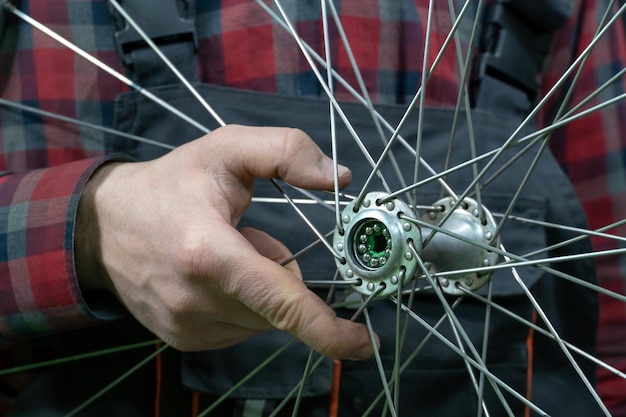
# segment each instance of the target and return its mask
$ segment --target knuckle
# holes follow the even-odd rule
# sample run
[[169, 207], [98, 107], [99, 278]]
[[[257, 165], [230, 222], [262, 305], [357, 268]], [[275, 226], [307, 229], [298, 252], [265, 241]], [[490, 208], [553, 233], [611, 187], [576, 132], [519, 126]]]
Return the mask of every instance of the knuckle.
[[290, 170], [297, 167], [292, 166], [297, 160], [298, 155], [306, 149], [310, 141], [305, 133], [301, 130], [297, 128], [285, 128], [283, 136], [279, 138], [274, 146], [277, 150], [277, 154], [280, 159], [277, 164], [278, 168], [278, 176], [281, 178], [285, 178]]
[[215, 258], [218, 254], [213, 253], [212, 247], [207, 240], [207, 236], [203, 233], [191, 231], [181, 238], [181, 242], [175, 250], [176, 263], [184, 276], [191, 277], [206, 274], [208, 268], [211, 264], [210, 261]]
[[268, 318], [272, 325], [278, 329], [291, 333], [298, 337], [307, 326], [309, 320], [306, 314], [302, 314], [300, 307], [302, 304], [302, 296], [292, 296], [292, 297], [278, 301], [270, 301], [268, 305], [270, 312]]

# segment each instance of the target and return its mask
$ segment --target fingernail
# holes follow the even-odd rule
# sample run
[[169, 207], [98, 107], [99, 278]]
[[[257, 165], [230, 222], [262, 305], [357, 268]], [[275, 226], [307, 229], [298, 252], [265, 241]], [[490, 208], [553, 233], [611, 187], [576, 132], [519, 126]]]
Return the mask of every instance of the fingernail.
[[[328, 179], [334, 180], [334, 165], [333, 161], [329, 158], [325, 156], [321, 161], [320, 165], [320, 169], [324, 176]], [[338, 163], [337, 168], [337, 174], [339, 178], [340, 178], [350, 173], [350, 169]]]

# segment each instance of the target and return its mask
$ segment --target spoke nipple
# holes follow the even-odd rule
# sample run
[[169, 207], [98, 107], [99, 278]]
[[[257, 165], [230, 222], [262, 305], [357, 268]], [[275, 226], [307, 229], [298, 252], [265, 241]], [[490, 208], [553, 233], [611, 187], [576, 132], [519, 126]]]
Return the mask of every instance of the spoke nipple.
[[389, 202], [387, 202], [386, 205], [387, 210], [392, 211], [395, 209], [395, 204], [391, 201]]
[[403, 225], [403, 229], [408, 232], [409, 231], [410, 231], [412, 227], [410, 223], [406, 222]]

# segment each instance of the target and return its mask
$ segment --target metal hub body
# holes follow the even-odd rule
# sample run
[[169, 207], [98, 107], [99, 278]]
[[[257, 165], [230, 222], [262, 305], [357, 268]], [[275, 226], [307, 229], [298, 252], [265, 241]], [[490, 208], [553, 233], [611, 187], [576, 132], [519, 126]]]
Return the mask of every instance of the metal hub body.
[[[481, 208], [475, 200], [466, 197], [456, 208], [454, 198], [443, 198], [432, 206], [440, 209], [425, 212], [421, 223], [432, 224], [433, 228], [426, 226], [420, 227], [404, 218], [416, 217], [410, 205], [396, 199], [380, 203], [387, 195], [381, 192], [372, 192], [367, 194], [359, 206], [355, 200], [346, 206], [341, 215], [343, 230], [336, 228], [333, 238], [333, 245], [342, 258], [336, 260], [337, 269], [344, 279], [357, 282], [352, 287], [365, 296], [387, 297], [395, 294], [411, 279], [422, 274], [418, 270], [418, 261], [415, 257], [416, 252], [445, 293], [452, 295], [463, 295], [463, 289], [476, 290], [489, 281], [492, 273], [465, 272], [461, 271], [495, 264], [499, 256], [487, 248], [500, 244], [493, 237], [498, 226], [486, 208]], [[445, 276], [437, 276], [445, 272]]]
[[[425, 241], [430, 240], [422, 249], [421, 256], [429, 267], [429, 272], [436, 277], [438, 273], [464, 270], [483, 267], [496, 264], [498, 258], [497, 254], [488, 250], [486, 246], [499, 246], [499, 240], [494, 238], [497, 225], [490, 212], [484, 207], [480, 208], [476, 201], [470, 198], [465, 198], [461, 204], [453, 210], [455, 200], [451, 198], [445, 198], [435, 202], [434, 207], [441, 207], [441, 211], [429, 211], [423, 216], [422, 220], [435, 226], [439, 224], [443, 218], [448, 217], [440, 227], [451, 234], [424, 228], [422, 231]], [[442, 289], [446, 293], [452, 295], [463, 295], [464, 291], [460, 287], [469, 290], [477, 290], [488, 282], [491, 278], [492, 272], [479, 273], [475, 271], [448, 275], [437, 278]]]
[[350, 203], [342, 212], [343, 231], [335, 230], [333, 241], [334, 247], [345, 259], [336, 261], [339, 272], [346, 279], [360, 279], [360, 284], [355, 286], [357, 291], [368, 296], [374, 293], [379, 297], [386, 297], [397, 293], [398, 287], [402, 287], [415, 273], [417, 265], [408, 242], [413, 242], [414, 247], [419, 251], [421, 244], [421, 233], [418, 227], [400, 219], [400, 214], [412, 215], [411, 207], [399, 200], [392, 200], [380, 205], [379, 200], [387, 195], [379, 192], [367, 193], [360, 206], [356, 207], [356, 200]]

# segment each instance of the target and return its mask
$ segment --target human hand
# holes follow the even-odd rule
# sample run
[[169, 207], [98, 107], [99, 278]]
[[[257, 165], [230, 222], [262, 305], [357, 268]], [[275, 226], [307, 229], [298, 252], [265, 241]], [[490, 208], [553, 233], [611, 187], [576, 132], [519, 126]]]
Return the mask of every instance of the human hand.
[[[180, 147], [156, 160], [138, 163], [109, 163], [98, 169], [87, 184], [79, 203], [76, 243], [77, 270], [82, 290], [105, 288], [115, 293], [128, 310], [147, 328], [175, 348], [188, 351], [222, 348], [239, 342], [253, 335], [272, 328], [288, 331], [322, 354], [334, 358], [363, 359], [374, 354], [366, 326], [338, 318], [328, 306], [304, 285], [295, 261], [284, 267], [278, 263], [291, 255], [285, 246], [262, 231], [247, 228], [237, 232], [235, 228], [250, 202], [254, 177], [279, 178], [295, 186], [312, 189], [332, 189], [332, 163], [304, 133], [294, 129], [227, 126]], [[339, 186], [346, 186], [352, 177], [348, 169], [341, 168]]]

